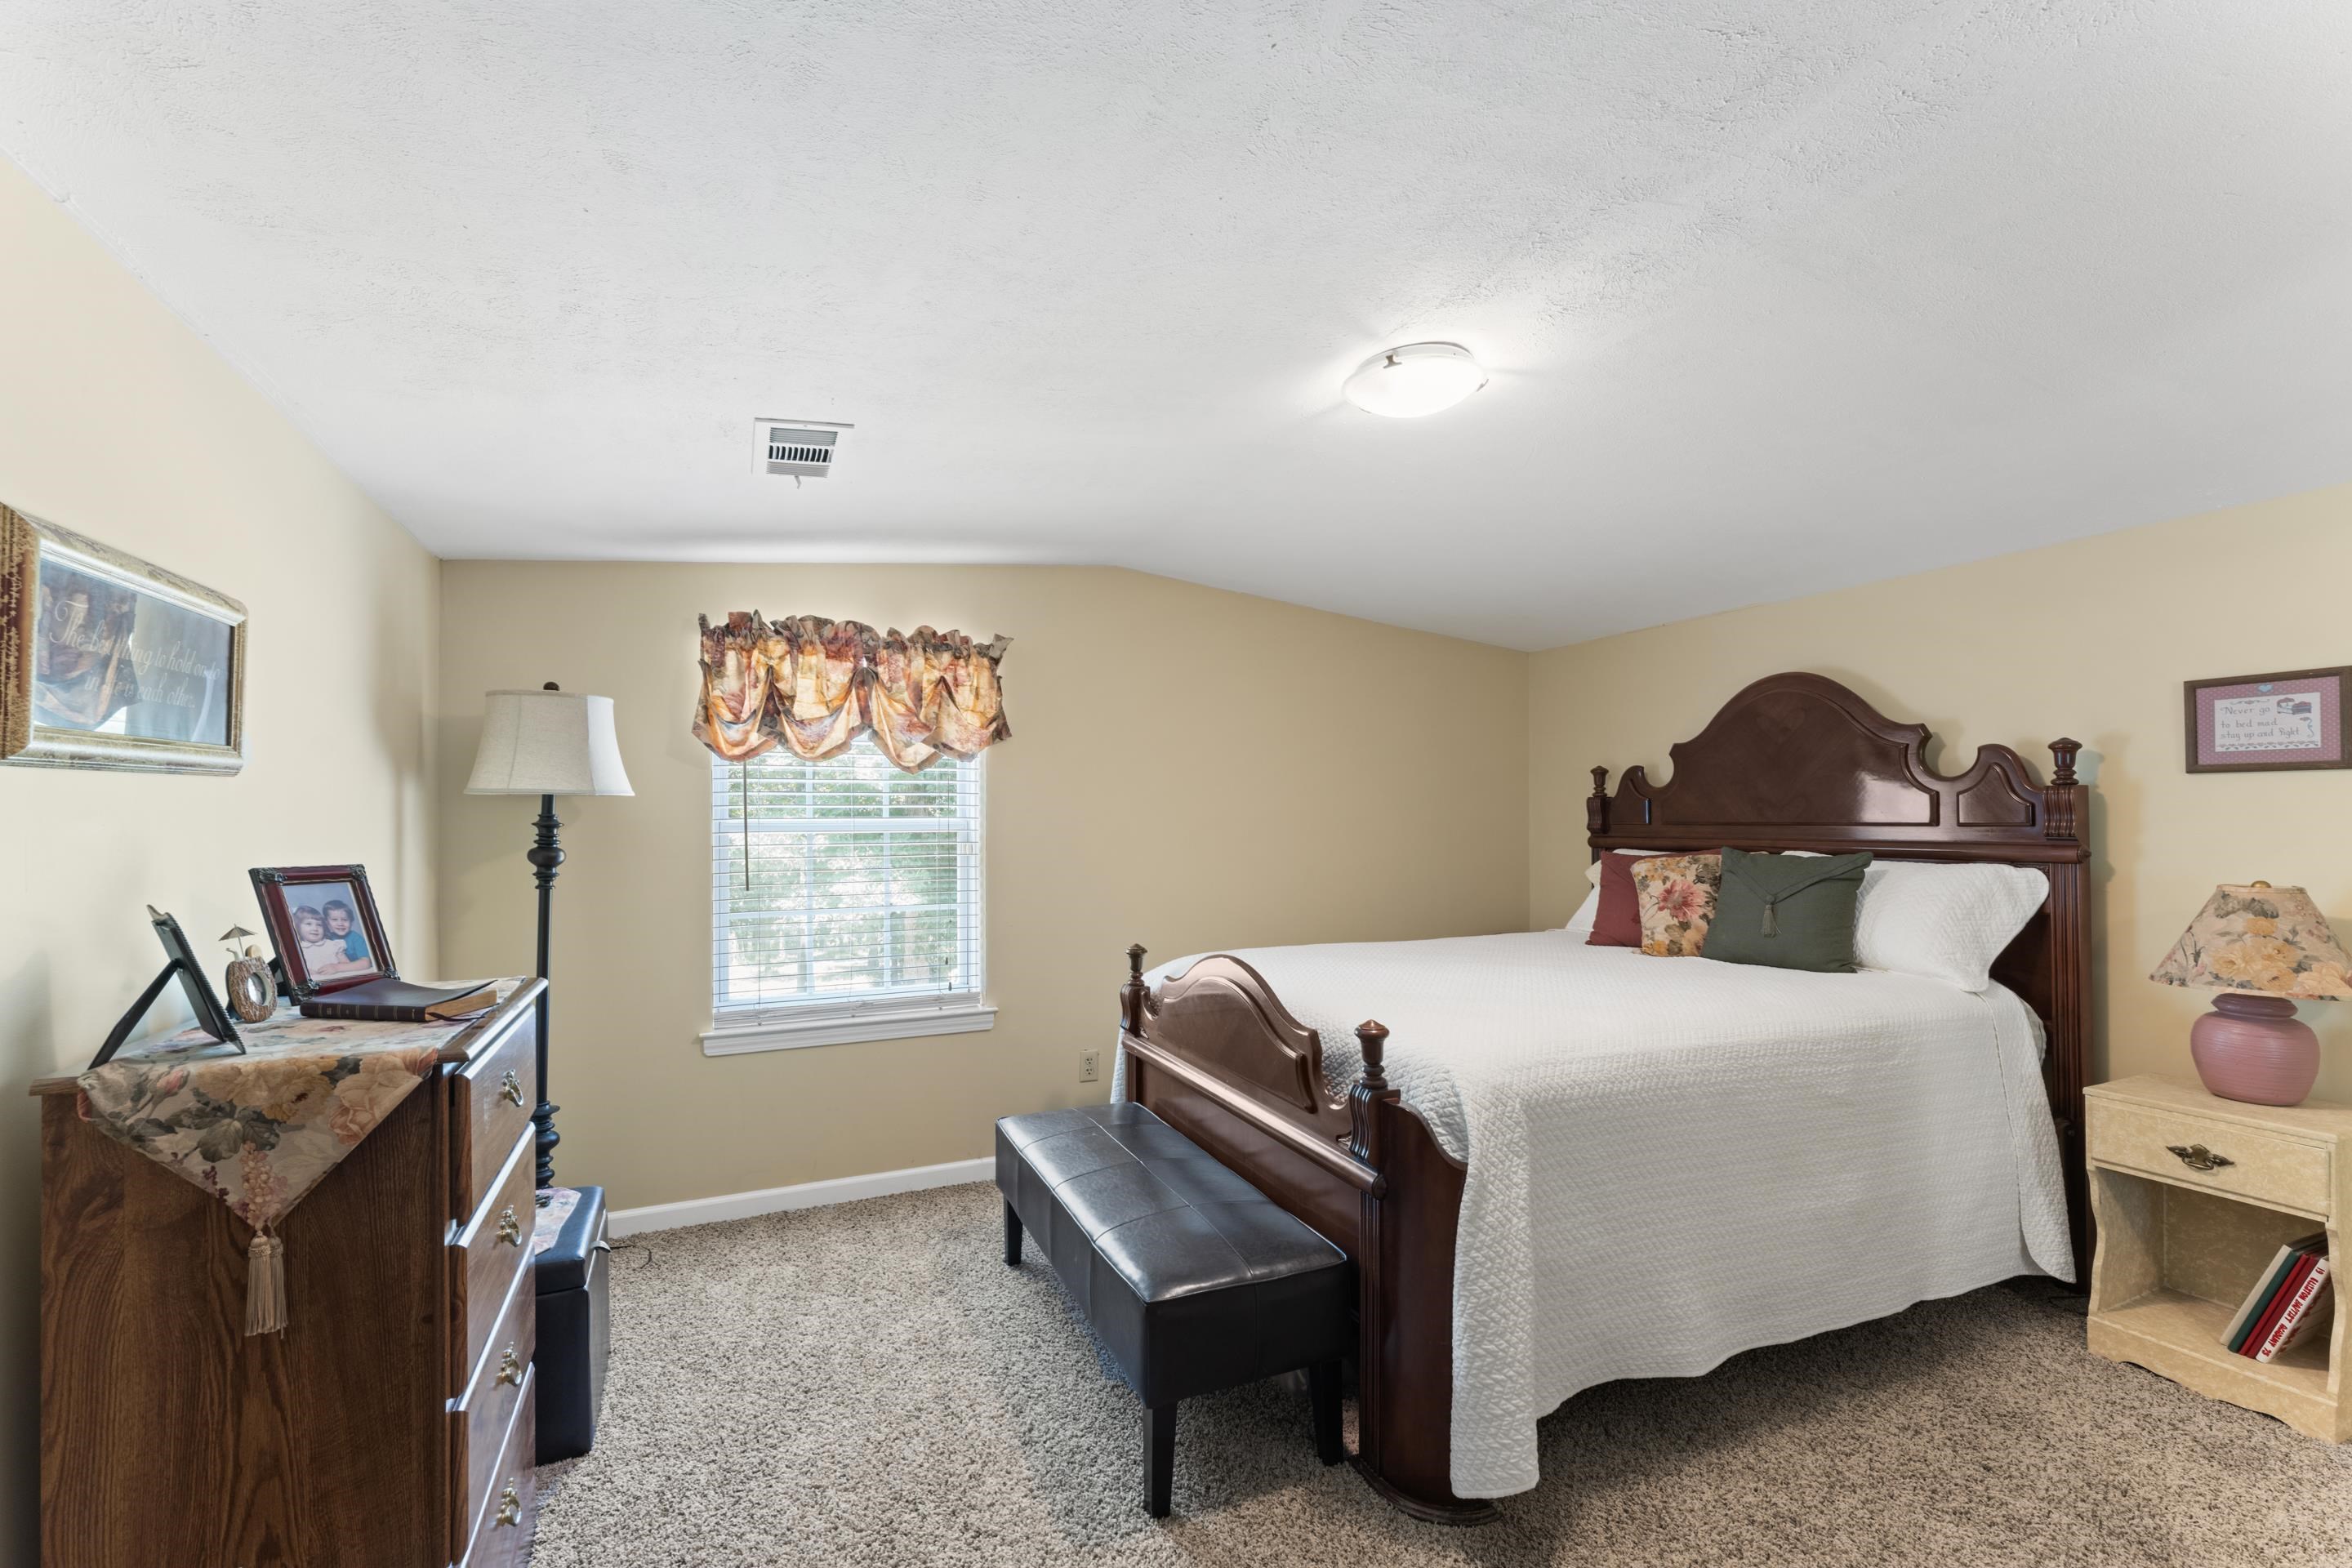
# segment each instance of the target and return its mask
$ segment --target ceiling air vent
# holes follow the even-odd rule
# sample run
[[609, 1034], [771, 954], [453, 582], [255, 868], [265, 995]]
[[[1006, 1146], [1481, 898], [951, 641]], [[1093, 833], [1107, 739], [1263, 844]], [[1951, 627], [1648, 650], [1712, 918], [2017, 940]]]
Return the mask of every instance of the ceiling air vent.
[[762, 420], [758, 423], [762, 449], [762, 471], [770, 475], [790, 475], [798, 478], [824, 476], [832, 470], [840, 433], [853, 427], [849, 425], [810, 421]]

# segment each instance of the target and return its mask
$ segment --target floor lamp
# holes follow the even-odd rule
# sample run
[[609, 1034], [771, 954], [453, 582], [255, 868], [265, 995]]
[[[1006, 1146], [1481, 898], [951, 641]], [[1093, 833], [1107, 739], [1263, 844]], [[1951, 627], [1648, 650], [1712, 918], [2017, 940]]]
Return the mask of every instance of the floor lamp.
[[[467, 794], [541, 796], [534, 844], [526, 857], [534, 870], [538, 892], [537, 973], [543, 980], [549, 975], [551, 889], [565, 857], [556, 836], [562, 824], [553, 813], [556, 795], [632, 795], [614, 731], [612, 700], [604, 697], [563, 692], [551, 681], [541, 690], [497, 690], [487, 693], [484, 728]], [[534, 1111], [537, 1188], [553, 1185], [551, 1152], [560, 1140], [552, 1122], [557, 1107], [548, 1100], [549, 994], [543, 990], [537, 1004], [536, 1059], [540, 1097]]]

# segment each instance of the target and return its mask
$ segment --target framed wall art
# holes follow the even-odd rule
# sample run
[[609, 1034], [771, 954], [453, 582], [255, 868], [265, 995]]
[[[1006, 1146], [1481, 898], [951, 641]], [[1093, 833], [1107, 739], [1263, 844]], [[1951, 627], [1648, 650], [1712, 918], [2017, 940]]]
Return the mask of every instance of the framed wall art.
[[298, 1004], [373, 980], [398, 977], [363, 866], [352, 865], [253, 868], [249, 871], [268, 933], [286, 977], [288, 995]]
[[2200, 773], [2352, 768], [2344, 723], [2347, 677], [2352, 679], [2352, 666], [2189, 681], [2185, 686], [2185, 727], [2188, 772]]
[[11, 763], [158, 772], [233, 773], [244, 766], [242, 700], [246, 660], [246, 611], [238, 602], [64, 528], [0, 505], [0, 758]]

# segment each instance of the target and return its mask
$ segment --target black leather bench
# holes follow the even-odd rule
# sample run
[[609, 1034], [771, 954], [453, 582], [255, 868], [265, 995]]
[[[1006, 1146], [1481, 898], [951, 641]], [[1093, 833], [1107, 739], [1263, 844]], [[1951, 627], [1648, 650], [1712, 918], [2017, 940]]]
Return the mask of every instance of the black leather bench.
[[1024, 1228], [1039, 1242], [1067, 1290], [1144, 1406], [1147, 1508], [1154, 1518], [1170, 1513], [1176, 1405], [1182, 1399], [1302, 1369], [1307, 1373], [1318, 1455], [1327, 1465], [1343, 1458], [1339, 1430], [1339, 1361], [1352, 1349], [1349, 1309], [1353, 1274], [1339, 1250], [1141, 1106], [1123, 1102], [1004, 1118], [996, 1122], [996, 1179], [1005, 1202], [1004, 1260], [1019, 1265]]

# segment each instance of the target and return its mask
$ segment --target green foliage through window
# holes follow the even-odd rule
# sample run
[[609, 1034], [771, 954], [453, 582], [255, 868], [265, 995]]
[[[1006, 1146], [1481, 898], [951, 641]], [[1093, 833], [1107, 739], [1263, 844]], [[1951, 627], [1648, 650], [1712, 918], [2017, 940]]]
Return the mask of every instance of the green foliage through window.
[[870, 746], [856, 745], [832, 759], [809, 764], [778, 750], [744, 765], [713, 762], [714, 1007], [722, 1013], [925, 997], [976, 996], [981, 989], [981, 763], [944, 759], [919, 774], [903, 773]]

